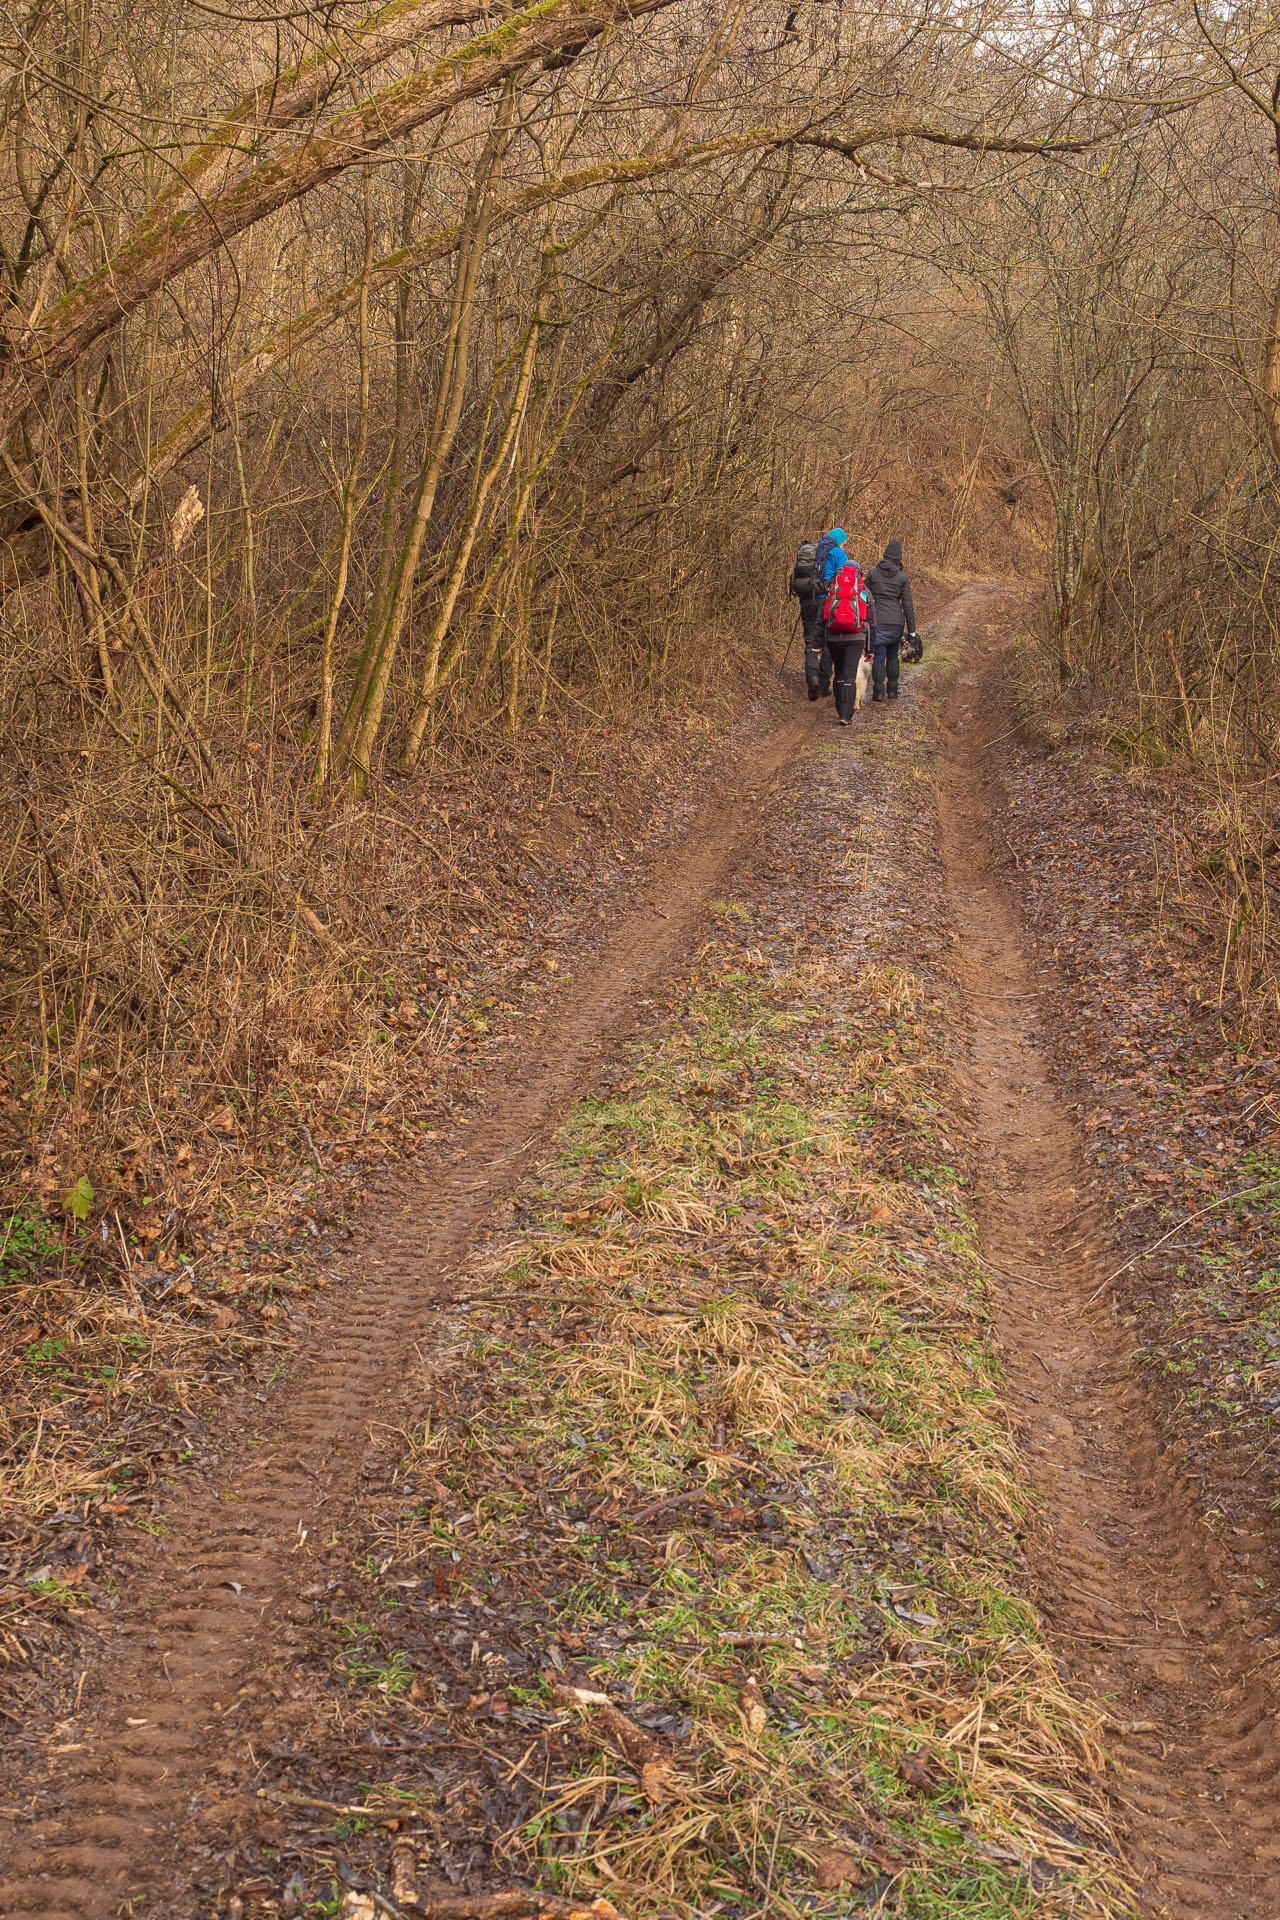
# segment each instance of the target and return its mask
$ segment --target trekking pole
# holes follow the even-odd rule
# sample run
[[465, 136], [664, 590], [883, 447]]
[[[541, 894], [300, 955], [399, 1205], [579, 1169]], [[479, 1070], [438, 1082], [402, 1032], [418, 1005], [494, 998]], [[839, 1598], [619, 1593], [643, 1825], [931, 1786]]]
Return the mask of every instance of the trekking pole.
[[797, 609], [794, 624], [789, 636], [784, 653], [778, 664], [777, 671], [780, 678], [783, 673], [793, 645], [800, 619], [799, 609]]

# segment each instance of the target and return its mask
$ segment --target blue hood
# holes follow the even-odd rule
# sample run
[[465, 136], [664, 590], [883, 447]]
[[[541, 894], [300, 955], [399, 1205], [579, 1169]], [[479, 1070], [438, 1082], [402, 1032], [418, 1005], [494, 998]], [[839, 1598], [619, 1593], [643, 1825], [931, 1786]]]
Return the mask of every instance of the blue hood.
[[820, 561], [820, 584], [825, 587], [829, 585], [842, 568], [849, 563], [844, 544], [846, 536], [843, 529], [834, 528], [819, 545]]

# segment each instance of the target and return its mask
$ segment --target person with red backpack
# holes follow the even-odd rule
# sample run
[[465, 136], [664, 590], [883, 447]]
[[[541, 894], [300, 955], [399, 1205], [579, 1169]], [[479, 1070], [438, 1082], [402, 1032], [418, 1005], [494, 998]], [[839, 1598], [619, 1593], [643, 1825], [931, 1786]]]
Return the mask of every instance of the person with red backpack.
[[849, 726], [855, 708], [859, 659], [870, 649], [874, 630], [872, 603], [860, 569], [846, 557], [832, 578], [822, 610], [823, 627], [833, 666], [837, 725]]

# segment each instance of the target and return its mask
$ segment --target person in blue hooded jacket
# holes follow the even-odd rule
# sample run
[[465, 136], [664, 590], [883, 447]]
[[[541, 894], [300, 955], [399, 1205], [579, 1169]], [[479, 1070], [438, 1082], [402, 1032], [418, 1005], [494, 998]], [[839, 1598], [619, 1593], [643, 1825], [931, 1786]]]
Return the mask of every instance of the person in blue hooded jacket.
[[[814, 701], [829, 694], [831, 690], [833, 664], [822, 623], [818, 616], [810, 629], [806, 624], [805, 637], [805, 673], [809, 700]], [[848, 560], [845, 544], [847, 536], [842, 528], [834, 527], [818, 542], [814, 563], [814, 571], [819, 590], [819, 608], [832, 580]]]
[[825, 590], [843, 566], [849, 564], [845, 543], [848, 536], [842, 528], [833, 527], [818, 544], [815, 566], [820, 584]]

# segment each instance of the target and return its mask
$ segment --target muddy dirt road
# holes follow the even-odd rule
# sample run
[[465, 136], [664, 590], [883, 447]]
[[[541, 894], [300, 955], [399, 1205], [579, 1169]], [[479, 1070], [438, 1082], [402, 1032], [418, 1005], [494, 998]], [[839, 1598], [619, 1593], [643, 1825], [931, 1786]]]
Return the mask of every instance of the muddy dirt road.
[[1026, 963], [1007, 867], [992, 851], [990, 743], [1011, 724], [998, 675], [1010, 614], [1008, 600], [974, 593], [957, 611], [952, 631], [964, 641], [963, 662], [941, 716], [940, 822], [957, 942], [957, 972], [971, 1008], [974, 1102], [984, 1152], [980, 1220], [997, 1327], [1007, 1356], [1010, 1407], [1044, 1510], [1034, 1554], [1035, 1592], [1077, 1683], [1107, 1702], [1114, 1751], [1127, 1783], [1127, 1830], [1148, 1913], [1269, 1918], [1280, 1912], [1280, 1757], [1273, 1676], [1277, 1649], [1251, 1617], [1249, 1599], [1161, 1449], [1134, 1369], [1132, 1344], [1110, 1310], [1105, 1222], [1090, 1190], [1078, 1136], [1051, 1084], [1036, 1032], [1036, 979]]
[[79, 1690], [74, 1724], [44, 1730], [44, 1753], [6, 1780], [0, 1914], [114, 1915], [145, 1899], [149, 1866], [193, 1793], [219, 1771], [217, 1730], [241, 1679], [288, 1628], [288, 1604], [358, 1472], [370, 1430], [396, 1418], [397, 1384], [412, 1353], [429, 1340], [460, 1255], [511, 1193], [550, 1127], [643, 1014], [646, 1000], [694, 934], [707, 902], [748, 843], [762, 792], [807, 731], [807, 713], [743, 756], [734, 786], [710, 799], [642, 903], [580, 968], [541, 1030], [527, 1034], [522, 1058], [502, 1060], [442, 1162], [383, 1201], [383, 1212], [268, 1413], [246, 1392], [224, 1414], [225, 1451], [203, 1476], [187, 1477], [168, 1540], [146, 1539], [135, 1556], [135, 1580]]
[[[1007, 1357], [1008, 1409], [1042, 1507], [1032, 1542], [1033, 1594], [1077, 1688], [1102, 1700], [1124, 1783], [1118, 1816], [1141, 1879], [1143, 1912], [1228, 1920], [1273, 1920], [1280, 1911], [1280, 1757], [1271, 1684], [1275, 1650], [1254, 1627], [1248, 1601], [1156, 1445], [1125, 1337], [1105, 1298], [1106, 1229], [1036, 1038], [1036, 983], [1026, 964], [1010, 878], [991, 851], [988, 744], [1007, 724], [991, 676], [1015, 603], [997, 590], [971, 586], [953, 600], [937, 630], [962, 660], [939, 710], [938, 826], [972, 1046], [972, 1095], [982, 1175], [980, 1221], [994, 1320]], [[36, 1730], [4, 1782], [0, 1914], [36, 1916], [168, 1915], [174, 1838], [200, 1794], [236, 1775], [231, 1723], [242, 1677], [292, 1644], [295, 1599], [323, 1555], [331, 1524], [356, 1482], [372, 1431], [396, 1424], [400, 1381], [412, 1356], [430, 1348], [455, 1268], [514, 1190], [560, 1116], [628, 1033], [644, 1025], [649, 998], [679, 964], [718, 888], [756, 854], [770, 780], [830, 725], [828, 712], [797, 700], [795, 717], [743, 762], [737, 787], [709, 803], [651, 895], [580, 972], [520, 1060], [507, 1061], [440, 1163], [387, 1197], [341, 1290], [293, 1367], [290, 1388], [264, 1404], [247, 1394], [226, 1409], [222, 1458], [183, 1484], [169, 1540], [146, 1539], [68, 1720]], [[892, 726], [891, 708], [862, 718], [864, 728]]]

